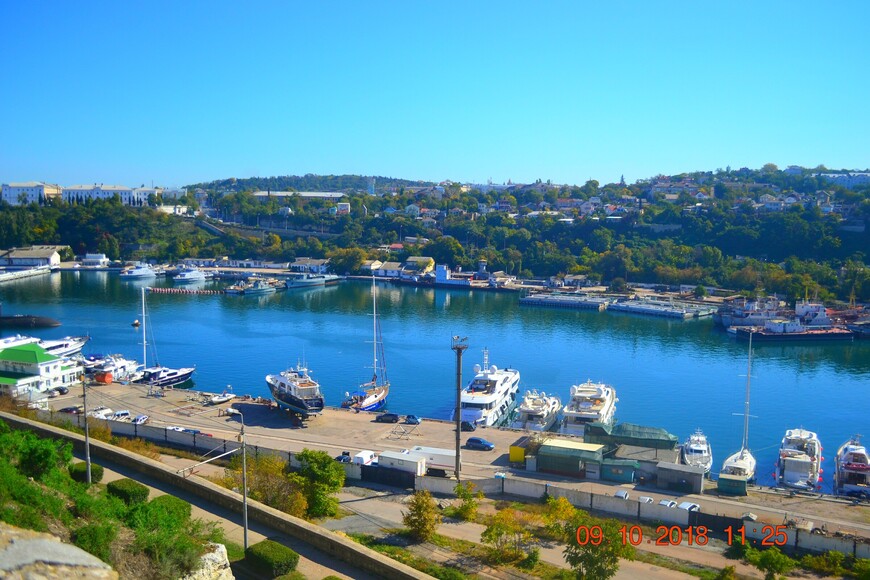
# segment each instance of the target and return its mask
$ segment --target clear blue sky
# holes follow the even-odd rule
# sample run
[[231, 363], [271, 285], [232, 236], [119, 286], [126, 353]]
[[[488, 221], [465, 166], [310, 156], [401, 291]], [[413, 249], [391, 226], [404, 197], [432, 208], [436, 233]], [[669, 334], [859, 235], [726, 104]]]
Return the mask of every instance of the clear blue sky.
[[539, 179], [581, 184], [591, 177], [603, 183], [690, 171], [765, 164], [866, 168], [870, 163], [870, 2], [579, 2], [575, 1], [293, 2], [26, 2], [0, 1], [0, 182], [38, 180], [68, 185], [84, 183], [179, 185], [222, 178], [314, 173], [380, 175], [413, 179], [524, 183]]

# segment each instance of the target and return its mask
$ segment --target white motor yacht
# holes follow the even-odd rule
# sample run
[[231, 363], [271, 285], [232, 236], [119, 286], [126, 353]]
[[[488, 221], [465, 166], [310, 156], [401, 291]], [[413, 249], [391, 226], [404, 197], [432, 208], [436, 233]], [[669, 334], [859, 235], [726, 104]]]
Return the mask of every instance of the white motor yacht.
[[119, 275], [121, 280], [137, 280], [142, 279], [155, 278], [158, 274], [149, 266], [140, 264], [132, 267], [127, 268], [121, 271]]
[[690, 436], [683, 445], [681, 451], [683, 463], [690, 466], [701, 467], [705, 468], [705, 475], [709, 475], [713, 462], [712, 450], [706, 436], [699, 428], [695, 433]]
[[779, 484], [787, 487], [808, 490], [815, 490], [819, 480], [821, 455], [822, 448], [817, 433], [802, 429], [788, 429], [782, 440], [776, 470], [777, 480]]
[[481, 426], [495, 426], [507, 423], [516, 406], [516, 401], [519, 388], [520, 374], [518, 370], [508, 368], [500, 369], [495, 365], [489, 366], [488, 349], [483, 350], [483, 365], [474, 365], [475, 376], [462, 391], [460, 396], [461, 410], [461, 421], [466, 421]]
[[511, 424], [511, 428], [535, 431], [549, 431], [555, 423], [562, 405], [559, 397], [533, 390], [526, 392], [524, 397], [518, 408], [518, 415]]
[[865, 446], [860, 443], [860, 436], [856, 435], [838, 449], [836, 461], [835, 489], [838, 494], [850, 495], [859, 497], [870, 498], [870, 456]]
[[583, 436], [586, 424], [596, 422], [607, 424], [613, 423], [618, 400], [615, 389], [610, 385], [603, 383], [596, 383], [588, 379], [585, 383], [571, 386], [569, 402], [564, 406], [562, 424], [560, 430], [562, 434]]

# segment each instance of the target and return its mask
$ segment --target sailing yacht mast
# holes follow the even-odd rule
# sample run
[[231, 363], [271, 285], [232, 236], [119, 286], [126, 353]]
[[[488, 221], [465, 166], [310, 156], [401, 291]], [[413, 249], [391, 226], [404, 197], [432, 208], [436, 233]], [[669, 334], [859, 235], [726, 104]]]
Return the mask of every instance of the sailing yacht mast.
[[377, 325], [377, 311], [376, 307], [377, 295], [374, 275], [372, 281], [373, 309], [373, 377], [372, 382], [373, 386], [377, 386], [377, 376], [378, 372], [377, 357], [378, 344]]
[[750, 331], [749, 344], [748, 369], [747, 370], [746, 386], [744, 412], [744, 426], [742, 447], [740, 453], [740, 458], [744, 457], [747, 451], [748, 443], [749, 412], [750, 408], [750, 391], [751, 373], [752, 351], [752, 334]]
[[141, 288], [142, 296], [142, 323], [143, 349], [143, 363], [142, 368], [147, 368], [147, 344], [146, 323], [145, 300], [145, 287]]

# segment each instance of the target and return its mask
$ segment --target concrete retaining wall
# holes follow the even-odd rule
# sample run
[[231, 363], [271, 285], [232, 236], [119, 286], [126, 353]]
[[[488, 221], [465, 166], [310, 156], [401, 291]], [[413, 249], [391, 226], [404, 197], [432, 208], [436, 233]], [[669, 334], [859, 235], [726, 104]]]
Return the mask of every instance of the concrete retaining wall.
[[517, 479], [508, 477], [504, 480], [504, 493], [512, 495], [540, 499], [547, 492], [548, 488], [547, 484]]
[[855, 557], [860, 558], [870, 559], [870, 543], [860, 542], [856, 542], [855, 547]]
[[[410, 567], [390, 559], [330, 531], [249, 499], [248, 504], [248, 514], [249, 518], [315, 547], [325, 553], [381, 577], [400, 580], [430, 578], [429, 576]], [[91, 456], [105, 459], [137, 471], [191, 493], [227, 509], [242, 513], [242, 496], [196, 476], [185, 478], [163, 464], [98, 441], [91, 441], [90, 448]], [[0, 417], [14, 428], [32, 431], [43, 437], [69, 440], [77, 450], [84, 450], [84, 437], [58, 428], [1, 412]]]
[[796, 535], [796, 542], [799, 549], [815, 552], [838, 551], [846, 553], [851, 553], [856, 548], [855, 541], [851, 539], [828, 536], [823, 536], [819, 534], [814, 534], [804, 531], [799, 531]]
[[564, 497], [574, 506], [581, 509], [587, 510], [591, 509], [592, 496], [589, 492], [585, 492], [553, 486], [549, 486], [548, 491], [549, 495], [555, 498]]
[[[751, 539], [760, 543], [763, 541], [767, 542], [764, 547], [776, 545], [782, 548], [795, 548], [797, 538], [798, 530], [782, 526], [778, 526], [756, 522], [747, 522], [745, 525], [747, 539]], [[784, 545], [782, 542], [783, 534], [785, 534], [786, 539]]]
[[689, 518], [689, 511], [662, 506], [655, 504], [646, 504], [640, 503], [639, 515], [640, 519], [658, 521], [671, 525], [687, 526]]
[[603, 511], [625, 517], [637, 518], [639, 514], [638, 502], [630, 499], [626, 500], [612, 496], [596, 495], [592, 495], [591, 509]]

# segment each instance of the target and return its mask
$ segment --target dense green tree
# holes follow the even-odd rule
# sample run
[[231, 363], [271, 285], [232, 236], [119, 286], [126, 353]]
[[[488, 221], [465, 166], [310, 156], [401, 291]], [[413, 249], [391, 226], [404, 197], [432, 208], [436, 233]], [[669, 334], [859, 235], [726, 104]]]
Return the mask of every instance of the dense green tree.
[[408, 503], [408, 511], [403, 512], [403, 524], [408, 527], [413, 538], [419, 542], [424, 542], [429, 540], [434, 535], [441, 520], [436, 503], [429, 492], [425, 490], [415, 492]]
[[306, 482], [306, 496], [308, 503], [308, 514], [312, 517], [322, 517], [336, 515], [338, 507], [338, 502], [335, 494], [343, 487], [345, 479], [344, 467], [325, 452], [305, 449], [295, 456], [301, 466], [298, 473]]

